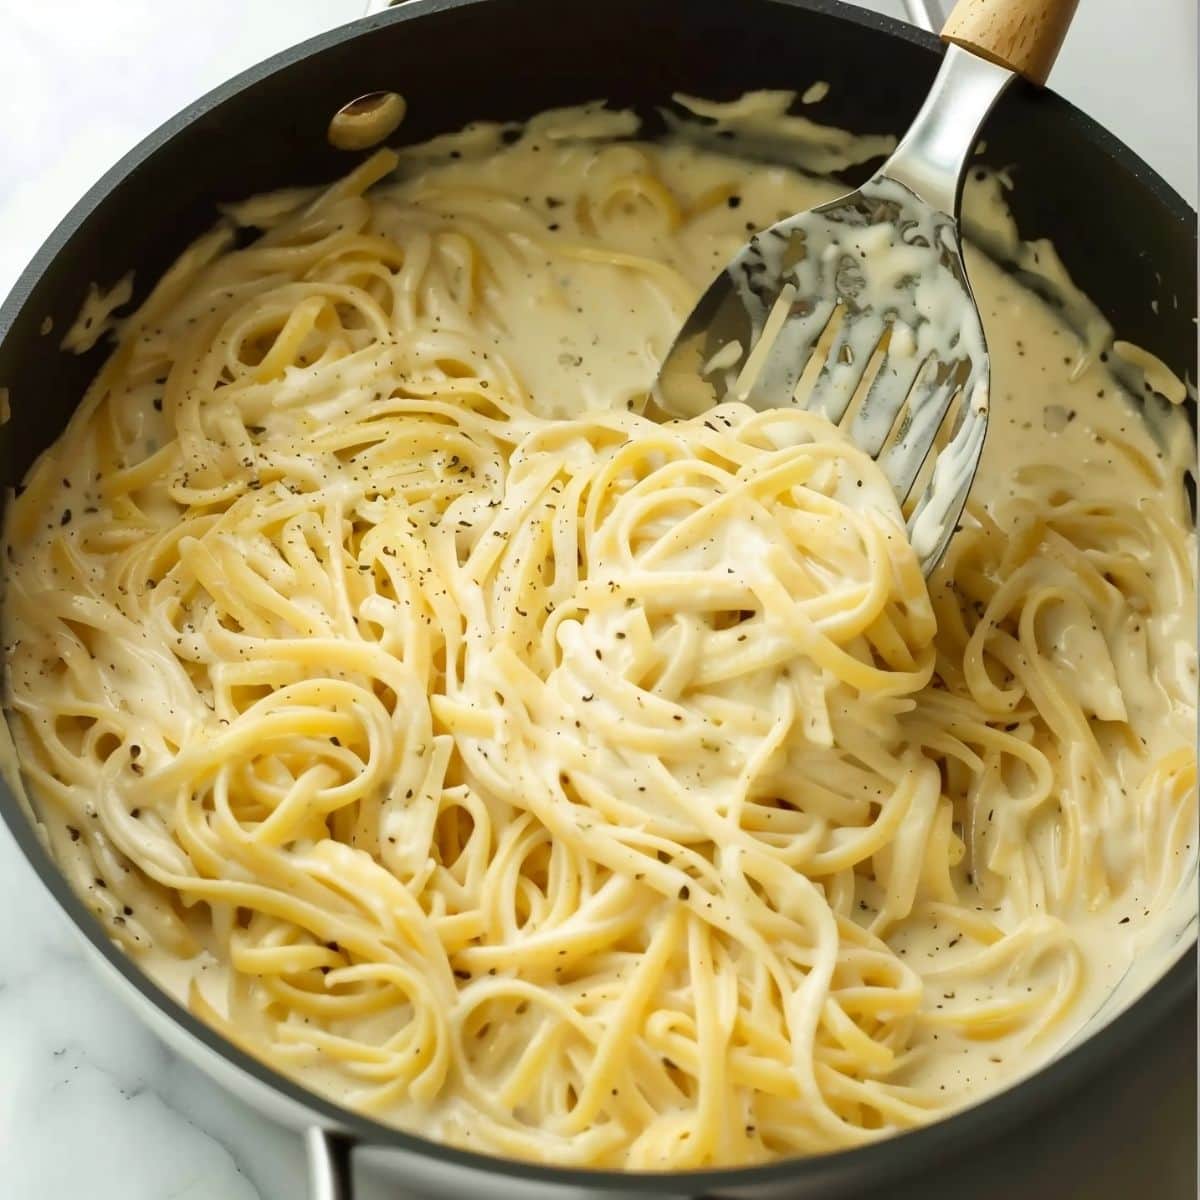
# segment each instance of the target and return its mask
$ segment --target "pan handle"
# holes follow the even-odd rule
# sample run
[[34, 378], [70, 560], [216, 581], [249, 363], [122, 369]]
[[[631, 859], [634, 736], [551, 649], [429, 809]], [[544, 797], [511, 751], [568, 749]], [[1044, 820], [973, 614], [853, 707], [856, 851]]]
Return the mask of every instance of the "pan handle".
[[929, 32], [939, 31], [944, 19], [937, 0], [906, 0], [904, 5], [910, 22]]
[[310, 1126], [305, 1133], [310, 1179], [309, 1194], [311, 1200], [353, 1200], [353, 1183], [351, 1167], [351, 1154], [355, 1141], [346, 1135], [317, 1126]]

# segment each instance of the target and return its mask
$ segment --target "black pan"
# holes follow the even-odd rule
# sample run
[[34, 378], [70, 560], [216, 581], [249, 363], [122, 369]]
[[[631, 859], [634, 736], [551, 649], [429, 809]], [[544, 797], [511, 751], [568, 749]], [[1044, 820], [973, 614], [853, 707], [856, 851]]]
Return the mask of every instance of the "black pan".
[[[859, 132], [902, 133], [935, 76], [940, 45], [908, 25], [826, 0], [411, 0], [389, 13], [328, 33], [249, 70], [181, 113], [118, 163], [75, 207], [37, 255], [0, 311], [0, 386], [9, 389], [13, 419], [0, 430], [0, 480], [12, 487], [60, 431], [106, 353], [102, 346], [81, 357], [57, 351], [57, 337], [72, 323], [89, 283], [111, 284], [133, 266], [140, 296], [187, 242], [212, 224], [216, 204], [267, 189], [328, 180], [345, 172], [351, 160], [328, 146], [324, 134], [332, 113], [349, 100], [377, 88], [400, 91], [410, 103], [401, 138], [415, 142], [479, 118], [523, 118], [545, 108], [601, 97], [652, 115], [674, 89], [724, 99], [754, 88], [796, 88], [824, 78], [832, 87], [817, 117]], [[167, 1041], [243, 1097], [276, 1118], [310, 1130], [318, 1198], [349, 1196], [348, 1149], [357, 1144], [399, 1180], [442, 1194], [504, 1195], [855, 1196], [998, 1134], [1059, 1098], [1145, 1036], [1187, 997], [1197, 977], [1194, 947], [1121, 1016], [1034, 1076], [947, 1120], [864, 1149], [748, 1169], [653, 1176], [570, 1170], [486, 1158], [425, 1141], [340, 1109], [244, 1055], [161, 993], [108, 939], [49, 859], [22, 805], [3, 787], [0, 810], [23, 852], [82, 934], [98, 963]], [[1107, 132], [1059, 97], [1017, 82], [987, 124], [984, 162], [1013, 170], [1015, 211], [1023, 236], [1051, 238], [1077, 282], [1124, 337], [1154, 352], [1179, 374], [1195, 378], [1196, 215], [1148, 166]], [[58, 334], [41, 334], [47, 316]]]

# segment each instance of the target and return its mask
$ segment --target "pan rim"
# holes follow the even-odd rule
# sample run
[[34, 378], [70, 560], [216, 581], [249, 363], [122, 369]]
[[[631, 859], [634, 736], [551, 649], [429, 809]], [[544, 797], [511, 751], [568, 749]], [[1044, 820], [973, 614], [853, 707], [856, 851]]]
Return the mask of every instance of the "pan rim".
[[[857, 1147], [809, 1157], [780, 1159], [757, 1166], [668, 1172], [602, 1170], [541, 1164], [459, 1149], [383, 1123], [336, 1104], [247, 1054], [192, 1014], [164, 990], [106, 936], [101, 925], [72, 890], [7, 785], [0, 790], [0, 813], [27, 862], [94, 953], [198, 1050], [214, 1054], [257, 1087], [264, 1087], [311, 1115], [324, 1128], [351, 1136], [363, 1149], [401, 1151], [445, 1165], [534, 1184], [585, 1187], [618, 1193], [638, 1186], [660, 1190], [666, 1182], [695, 1194], [789, 1183], [815, 1186], [903, 1177], [923, 1165], [1005, 1131], [1080, 1084], [1181, 1002], [1197, 978], [1194, 940], [1151, 986], [1100, 1029], [1027, 1075], [930, 1124]], [[0, 307], [0, 344], [7, 338], [42, 276], [86, 221], [118, 189], [122, 181], [182, 131], [220, 105], [277, 72], [379, 28], [452, 10], [488, 4], [492, 0], [407, 0], [390, 10], [326, 31], [259, 62], [210, 91], [159, 126], [115, 163], [74, 205], [33, 256]], [[1138, 155], [1097, 122], [1054, 92], [1043, 91], [1040, 99], [1138, 181], [1179, 223], [1195, 222], [1195, 213], [1179, 194]], [[898, 20], [834, 0], [757, 0], [841, 19], [939, 54], [939, 38]]]

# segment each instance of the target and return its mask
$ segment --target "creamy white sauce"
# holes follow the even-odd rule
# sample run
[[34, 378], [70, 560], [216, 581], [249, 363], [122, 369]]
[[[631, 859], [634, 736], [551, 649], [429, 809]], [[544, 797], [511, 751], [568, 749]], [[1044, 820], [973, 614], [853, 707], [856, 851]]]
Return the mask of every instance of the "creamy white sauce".
[[[677, 137], [661, 148], [614, 140], [634, 133], [633, 118], [594, 107], [539, 117], [522, 140], [501, 150], [503, 129], [481, 125], [404, 153], [399, 179], [381, 187], [373, 233], [412, 247], [431, 223], [450, 217], [488, 248], [486, 277], [465, 253], [450, 269], [459, 288], [477, 287], [484, 300], [471, 332], [486, 334], [535, 414], [558, 418], [642, 404], [681, 318], [701, 289], [753, 232], [834, 196], [836, 186], [781, 166], [753, 165], [712, 150], [720, 131], [737, 131], [752, 151], [785, 153], [815, 170], [828, 170], [890, 149], [889, 139], [855, 139], [784, 114], [792, 97], [779, 93], [727, 107], [689, 101], [689, 107], [715, 124], [698, 130], [675, 121]], [[1162, 483], [1193, 462], [1194, 451], [1183, 413], [1172, 408], [1153, 435], [1103, 360], [1112, 333], [1084, 297], [1074, 300], [1084, 344], [1044, 303], [971, 245], [966, 261], [991, 354], [991, 421], [972, 500], [995, 515], [1025, 497], [1042, 504], [1049, 488], [1101, 506], [1113, 496], [1160, 506], [1179, 523], [1186, 518], [1181, 496], [1163, 498]], [[905, 1080], [948, 1092], [954, 1103], [966, 1103], [1040, 1065], [1093, 1017], [1105, 1020], [1181, 955], [1195, 926], [1194, 864], [1180, 863], [1181, 885], [1155, 895], [1155, 879], [1105, 900], [1082, 895], [1055, 906], [1085, 964], [1081, 986], [1067, 1017], [1031, 1046], [1015, 1034], [982, 1043], [944, 1030], [905, 1070]], [[1144, 751], [1121, 758], [1123, 775], [1101, 785], [1133, 789], [1145, 764], [1191, 741], [1196, 678], [1193, 594], [1186, 588], [1126, 627], [1084, 629], [1067, 602], [1047, 612], [1041, 632], [1056, 668], [1098, 722], [1127, 721], [1141, 739]], [[183, 1001], [194, 979], [215, 1004], [227, 986], [227, 967], [206, 951], [191, 960], [138, 945], [139, 959], [154, 978]], [[1064, 291], [1071, 281], [1049, 250], [1024, 251], [1001, 206], [997, 187], [977, 212], [976, 226], [1028, 272], [1046, 265]], [[909, 958], [953, 964], [956, 947], [926, 925], [889, 934], [889, 945]], [[460, 1143], [471, 1114], [451, 1104], [427, 1114], [397, 1106], [394, 1119]], [[1101, 839], [1113, 874], [1130, 874], [1139, 831], [1126, 805]], [[1120, 356], [1175, 405], [1181, 388], [1162, 365], [1121, 343]], [[90, 487], [86, 467], [63, 463], [65, 484], [47, 489], [47, 512], [57, 513]], [[610, 246], [640, 263], [636, 271], [609, 255], [601, 262], [556, 248], [586, 240], [599, 223]], [[295, 195], [283, 194], [227, 209], [244, 220], [266, 223], [295, 206]], [[581, 626], [578, 658], [615, 644], [613, 627]], [[1021, 918], [1008, 897], [980, 892], [979, 903], [1005, 928]], [[336, 1072], [307, 1064], [299, 1073], [325, 1091], [345, 1096], [346, 1084]], [[746, 568], [758, 551], [749, 529], [718, 551]], [[139, 433], [149, 445], [164, 435], [161, 420], [149, 409], [139, 414]], [[130, 666], [135, 692], [138, 670], [156, 679], [161, 664], [147, 662]], [[649, 168], [664, 190], [660, 195], [636, 180]], [[1194, 830], [1180, 856], [1195, 856]], [[11, 751], [5, 740], [3, 763], [12, 776]], [[284, 408], [289, 397], [285, 383], [274, 401]], [[460, 318], [447, 308], [446, 329]]]

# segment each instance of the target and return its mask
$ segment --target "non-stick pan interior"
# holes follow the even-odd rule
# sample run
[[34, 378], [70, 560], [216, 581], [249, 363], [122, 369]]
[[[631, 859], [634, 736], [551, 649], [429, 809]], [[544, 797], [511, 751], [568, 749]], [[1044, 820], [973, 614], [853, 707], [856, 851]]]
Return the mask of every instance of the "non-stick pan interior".
[[[58, 351], [90, 283], [109, 286], [133, 268], [137, 300], [186, 243], [214, 222], [218, 204], [269, 189], [332, 179], [358, 160], [329, 146], [324, 134], [333, 112], [353, 97], [382, 88], [404, 94], [410, 112], [396, 139], [412, 143], [477, 119], [517, 119], [554, 106], [601, 98], [642, 111], [654, 129], [654, 113], [676, 91], [727, 99], [756, 88], [802, 89], [818, 79], [830, 83], [829, 97], [807, 111], [814, 119], [862, 132], [900, 133], [918, 110], [939, 59], [934, 40], [896, 22], [825, 0], [607, 0], [593, 4], [545, 0], [411, 0], [400, 9], [308, 43], [248, 72], [180, 115], [119, 164], [71, 213], [0, 311], [0, 386], [8, 389], [12, 418], [0, 431], [0, 479], [16, 485], [40, 450], [57, 436], [107, 352], [103, 344], [82, 357]], [[1142, 162], [1088, 119], [1054, 95], [1020, 85], [1010, 90], [987, 126], [984, 163], [1009, 169], [1016, 185], [1012, 202], [1023, 236], [1050, 238], [1078, 283], [1124, 337], [1158, 354], [1179, 374], [1194, 377], [1195, 215]], [[25, 820], [5, 793], [0, 804], [14, 829]], [[946, 1142], [930, 1129], [926, 1149]], [[27, 827], [20, 840], [35, 854]], [[80, 905], [71, 913], [90, 925]]]

